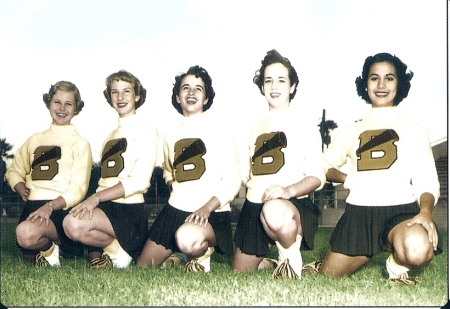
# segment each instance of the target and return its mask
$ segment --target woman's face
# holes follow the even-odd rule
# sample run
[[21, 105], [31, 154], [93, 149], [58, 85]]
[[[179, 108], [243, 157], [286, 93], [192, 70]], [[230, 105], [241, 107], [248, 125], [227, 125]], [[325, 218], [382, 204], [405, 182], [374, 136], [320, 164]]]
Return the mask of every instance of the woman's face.
[[188, 117], [193, 115], [202, 113], [204, 105], [207, 104], [208, 100], [206, 97], [206, 92], [205, 85], [203, 81], [200, 77], [195, 77], [195, 75], [186, 75], [181, 81], [179, 94], [176, 97], [178, 102], [181, 106], [184, 116]]
[[394, 100], [396, 96], [397, 92], [398, 81], [395, 68], [391, 63], [385, 62], [379, 62], [373, 64], [370, 69], [367, 82], [367, 89], [370, 100], [373, 107], [387, 107], [394, 106]]
[[263, 92], [265, 97], [269, 104], [269, 109], [272, 110], [288, 106], [290, 101], [290, 95], [295, 89], [295, 84], [291, 85], [288, 69], [284, 65], [280, 63], [275, 63], [266, 67], [264, 71]]
[[140, 97], [136, 96], [133, 85], [125, 81], [120, 80], [118, 81], [113, 81], [111, 84], [111, 102], [113, 107], [117, 112], [121, 118], [136, 114], [136, 101], [138, 101]]
[[75, 97], [73, 92], [65, 92], [61, 90], [57, 90], [53, 96], [50, 102], [49, 107], [50, 114], [52, 118], [52, 123], [59, 126], [70, 125], [71, 119], [74, 117], [76, 109], [76, 104]]

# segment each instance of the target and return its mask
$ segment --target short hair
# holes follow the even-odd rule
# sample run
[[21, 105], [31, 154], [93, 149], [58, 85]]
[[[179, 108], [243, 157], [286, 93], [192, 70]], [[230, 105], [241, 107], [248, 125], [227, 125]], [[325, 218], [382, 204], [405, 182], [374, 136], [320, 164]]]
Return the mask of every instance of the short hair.
[[407, 65], [405, 64], [397, 57], [388, 53], [378, 53], [377, 55], [366, 57], [361, 76], [357, 77], [355, 81], [357, 93], [366, 103], [371, 104], [371, 101], [367, 91], [367, 84], [369, 72], [373, 64], [377, 63], [386, 62], [391, 64], [395, 67], [398, 82], [397, 87], [397, 93], [394, 99], [394, 106], [397, 106], [403, 99], [407, 97], [411, 86], [410, 82], [414, 75], [412, 71], [407, 72]]
[[172, 95], [172, 104], [177, 111], [181, 114], [183, 113], [181, 106], [177, 101], [177, 96], [179, 95], [181, 83], [184, 77], [188, 75], [193, 75], [197, 78], [201, 78], [205, 85], [205, 94], [208, 101], [203, 107], [203, 112], [209, 109], [213, 103], [213, 100], [215, 96], [215, 92], [212, 85], [212, 80], [210, 76], [206, 70], [200, 66], [196, 65], [189, 68], [187, 72], [179, 74], [175, 77], [175, 82], [173, 86]]
[[142, 85], [139, 79], [129, 72], [125, 70], [121, 70], [112, 74], [107, 77], [105, 83], [107, 87], [103, 92], [104, 95], [108, 103], [112, 106], [111, 95], [111, 84], [115, 81], [124, 81], [129, 83], [133, 85], [134, 91], [136, 96], [139, 96], [139, 100], [135, 104], [135, 108], [136, 110], [145, 103], [146, 95], [146, 89]]
[[81, 100], [81, 96], [79, 90], [76, 85], [70, 82], [66, 81], [60, 81], [55, 84], [51, 86], [48, 93], [43, 94], [43, 100], [47, 108], [51, 107], [50, 106], [50, 103], [53, 97], [58, 90], [60, 90], [64, 92], [68, 92], [73, 93], [75, 101], [75, 116], [76, 114], [77, 116], [84, 106], [84, 102]]
[[295, 96], [296, 92], [299, 81], [297, 73], [295, 69], [291, 64], [288, 58], [283, 57], [279, 52], [274, 49], [267, 52], [266, 56], [264, 58], [261, 62], [262, 64], [259, 70], [256, 71], [254, 76], [253, 81], [258, 87], [262, 95], [264, 95], [263, 89], [264, 81], [264, 72], [266, 67], [272, 64], [276, 63], [280, 63], [285, 66], [288, 70], [288, 76], [290, 80], [291, 85], [295, 83], [295, 89], [290, 95], [290, 102]]

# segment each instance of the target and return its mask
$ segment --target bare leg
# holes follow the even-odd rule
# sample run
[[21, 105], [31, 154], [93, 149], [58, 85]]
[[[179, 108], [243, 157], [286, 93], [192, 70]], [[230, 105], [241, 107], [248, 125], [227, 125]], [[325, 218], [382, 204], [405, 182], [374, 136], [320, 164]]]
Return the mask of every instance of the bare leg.
[[237, 248], [234, 255], [232, 263], [232, 269], [242, 273], [249, 271], [247, 270], [252, 270], [256, 271], [258, 268], [258, 266], [263, 259], [263, 257], [258, 257], [254, 255], [249, 255], [242, 252], [241, 252], [240, 248]]
[[44, 222], [39, 226], [38, 221], [32, 222], [28, 220], [25, 220], [18, 225], [16, 229], [16, 235], [18, 244], [22, 247], [26, 249], [32, 250], [43, 251], [47, 250], [51, 247], [52, 243], [60, 244], [56, 229], [56, 228], [50, 219], [47, 227]]
[[63, 222], [64, 229], [68, 237], [75, 241], [78, 241], [84, 244], [95, 247], [104, 248], [111, 244], [116, 237], [112, 225], [108, 218], [102, 210], [96, 207], [93, 211], [93, 216], [91, 220], [86, 214], [82, 219], [80, 219], [71, 215], [66, 216]]
[[148, 239], [136, 263], [139, 266], [158, 266], [163, 263], [166, 258], [169, 257], [173, 250], [167, 249], [161, 245], [156, 244], [153, 240]]
[[206, 251], [209, 247], [213, 247], [216, 245], [216, 241], [214, 232], [212, 226], [208, 223], [206, 227], [193, 224], [194, 223], [185, 223], [178, 228], [175, 236], [177, 243], [177, 245], [182, 252], [192, 258], [196, 258], [202, 256]]
[[276, 200], [272, 200], [265, 203], [262, 209], [260, 217], [264, 228], [269, 237], [274, 240], [279, 242], [284, 248], [289, 248], [296, 240], [296, 236], [303, 234], [300, 222], [300, 215], [297, 209], [289, 200], [277, 199]]
[[370, 260], [370, 257], [364, 256], [350, 256], [343, 254], [334, 252], [330, 250], [327, 254], [318, 272], [325, 275], [337, 276], [335, 277], [349, 276], [353, 274], [361, 267]]
[[98, 250], [94, 251], [90, 251], [88, 254], [88, 260], [91, 261], [96, 258], [100, 258], [102, 255], [102, 251], [97, 251]]
[[404, 221], [395, 226], [388, 234], [388, 251], [392, 253], [395, 261], [399, 264], [411, 269], [421, 268], [430, 262], [434, 256], [434, 251], [432, 243], [429, 242], [427, 233], [423, 226], [416, 224], [409, 227], [406, 225], [407, 221]]

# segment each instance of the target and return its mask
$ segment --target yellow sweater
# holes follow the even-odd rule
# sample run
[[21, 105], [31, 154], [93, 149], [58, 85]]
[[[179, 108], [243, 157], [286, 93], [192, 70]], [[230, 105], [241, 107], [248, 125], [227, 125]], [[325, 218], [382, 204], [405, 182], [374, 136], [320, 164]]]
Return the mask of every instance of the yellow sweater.
[[125, 118], [119, 118], [119, 125], [117, 129], [110, 133], [103, 145], [101, 175], [99, 182], [98, 192], [113, 186], [120, 182], [123, 186], [125, 191], [125, 197], [114, 200], [114, 202], [127, 204], [140, 203], [144, 202], [143, 194], [147, 191], [150, 185], [150, 180], [157, 160], [158, 135], [157, 130], [151, 126], [138, 115], [133, 115]]
[[32, 135], [22, 146], [16, 153], [12, 163], [6, 173], [6, 177], [12, 189], [20, 182], [24, 182], [26, 186], [30, 191], [29, 200], [53, 200], [60, 196], [66, 201], [66, 209], [78, 204], [84, 198], [88, 188], [92, 164], [92, 157], [90, 144], [77, 133], [73, 125], [59, 126], [51, 124], [49, 129], [43, 132]]

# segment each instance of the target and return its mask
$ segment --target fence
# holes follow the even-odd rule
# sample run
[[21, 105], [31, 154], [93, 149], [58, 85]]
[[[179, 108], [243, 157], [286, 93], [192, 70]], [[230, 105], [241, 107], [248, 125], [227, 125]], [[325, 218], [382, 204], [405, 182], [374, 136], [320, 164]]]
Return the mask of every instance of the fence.
[[[309, 196], [322, 212], [319, 218], [319, 226], [324, 227], [334, 227], [345, 209], [346, 202], [345, 201], [349, 191], [340, 186], [335, 187], [326, 185], [322, 190], [313, 193]], [[9, 190], [4, 190], [2, 196], [0, 196], [0, 209], [2, 217], [11, 218], [18, 218], [23, 208], [23, 202], [17, 194]], [[160, 192], [162, 190], [167, 190], [167, 187], [162, 187], [154, 186], [153, 190], [155, 190], [150, 197], [145, 196], [145, 205], [150, 223], [152, 222], [167, 202], [168, 197]], [[447, 204], [448, 206], [447, 195], [439, 200], [433, 212], [433, 218], [440, 229], [444, 230], [448, 230], [448, 213]], [[240, 211], [245, 200], [245, 188], [242, 187], [238, 194], [231, 204], [232, 207], [231, 216], [232, 223], [235, 224], [239, 217]]]
[[[326, 209], [345, 209], [345, 199], [347, 195], [347, 190], [330, 185], [321, 190], [311, 194], [311, 198], [314, 202], [321, 210]], [[145, 195], [145, 203], [148, 213], [149, 219], [154, 219], [168, 201], [167, 187], [155, 185], [152, 189], [154, 191]], [[13, 192], [10, 190], [4, 190], [0, 202], [1, 212], [3, 217], [18, 217], [22, 211], [23, 203], [18, 194]], [[245, 199], [245, 188], [242, 187], [235, 199], [231, 203], [233, 211], [232, 218], [237, 220], [238, 215]]]

